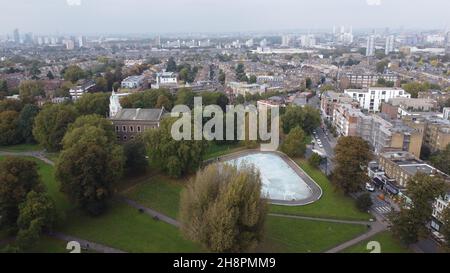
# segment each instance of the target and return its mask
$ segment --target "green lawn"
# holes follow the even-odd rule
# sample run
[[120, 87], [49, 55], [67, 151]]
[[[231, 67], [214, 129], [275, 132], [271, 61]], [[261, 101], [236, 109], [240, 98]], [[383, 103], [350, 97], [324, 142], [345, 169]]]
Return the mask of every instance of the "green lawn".
[[309, 205], [292, 207], [271, 205], [270, 211], [274, 213], [278, 213], [298, 215], [317, 217], [321, 217], [354, 220], [367, 220], [371, 217], [368, 213], [360, 212], [356, 207], [354, 200], [344, 195], [340, 192], [337, 192], [333, 186], [330, 183], [327, 177], [319, 170], [312, 168], [305, 160], [296, 160], [297, 164], [322, 188], [323, 194], [321, 199]]
[[70, 251], [66, 249], [67, 242], [53, 238], [46, 236], [42, 236], [38, 241], [35, 246], [23, 252], [30, 253], [69, 253]]
[[381, 253], [407, 253], [412, 252], [408, 248], [402, 245], [397, 239], [393, 237], [392, 232], [386, 231], [375, 235], [367, 240], [355, 245], [348, 248], [343, 251], [345, 253], [370, 253], [371, 250], [367, 250], [367, 243], [371, 241], [376, 241], [380, 243], [381, 247]]
[[222, 156], [231, 153], [239, 151], [245, 149], [245, 147], [243, 147], [241, 143], [229, 144], [218, 145], [213, 142], [211, 142], [206, 153], [204, 157], [204, 160], [206, 160]]
[[313, 253], [323, 252], [351, 239], [367, 231], [367, 227], [361, 225], [334, 223], [315, 221], [311, 221], [296, 219], [292, 219], [281, 217], [268, 216], [266, 227], [266, 240], [258, 247], [258, 251], [263, 252], [300, 253], [314, 252]]
[[0, 151], [15, 152], [36, 151], [42, 150], [42, 149], [39, 145], [35, 144], [18, 144], [20, 145], [4, 146], [0, 146]]
[[[56, 207], [59, 213], [62, 215], [67, 211], [73, 208], [74, 206], [70, 204], [69, 200], [67, 198], [64, 194], [60, 192], [59, 188], [59, 184], [56, 180], [54, 174], [55, 171], [53, 166], [49, 165], [42, 161], [38, 159], [30, 157], [23, 157], [29, 160], [36, 162], [38, 166], [38, 171], [42, 181], [46, 188], [47, 192], [52, 198], [55, 202]], [[4, 160], [5, 156], [0, 156], [0, 161]]]
[[146, 181], [130, 188], [123, 192], [126, 197], [134, 200], [144, 206], [154, 209], [171, 217], [177, 218], [179, 209], [179, 205], [180, 193], [184, 183], [187, 183], [188, 179], [179, 180], [171, 179], [161, 175], [158, 175], [150, 178]]
[[78, 237], [129, 252], [197, 252], [202, 251], [200, 247], [193, 243], [183, 238], [179, 230], [175, 227], [163, 222], [153, 220], [149, 215], [141, 213], [136, 209], [122, 203], [114, 203], [105, 214], [99, 217], [90, 217], [78, 212], [73, 213], [70, 218], [67, 219], [65, 227], [60, 231], [66, 234]]

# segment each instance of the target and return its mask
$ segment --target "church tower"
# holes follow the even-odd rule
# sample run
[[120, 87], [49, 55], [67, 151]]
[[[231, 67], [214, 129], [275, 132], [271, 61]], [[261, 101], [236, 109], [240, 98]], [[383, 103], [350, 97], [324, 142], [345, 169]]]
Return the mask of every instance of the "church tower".
[[114, 117], [122, 108], [120, 104], [119, 97], [116, 93], [115, 93], [114, 88], [110, 97], [110, 106], [109, 104], [110, 111], [109, 116], [110, 114], [110, 118]]

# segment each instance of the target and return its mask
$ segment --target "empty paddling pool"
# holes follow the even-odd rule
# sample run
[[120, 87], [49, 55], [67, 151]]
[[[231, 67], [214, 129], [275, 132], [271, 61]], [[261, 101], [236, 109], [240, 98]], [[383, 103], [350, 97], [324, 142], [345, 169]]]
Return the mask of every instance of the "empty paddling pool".
[[262, 195], [274, 204], [287, 205], [303, 205], [311, 203], [319, 199], [322, 193], [321, 188], [294, 163], [288, 158], [281, 154], [270, 152], [247, 152], [243, 155], [231, 156], [231, 158], [224, 158], [225, 163], [231, 164], [239, 167], [243, 164], [249, 164], [253, 165], [260, 171], [262, 183]]

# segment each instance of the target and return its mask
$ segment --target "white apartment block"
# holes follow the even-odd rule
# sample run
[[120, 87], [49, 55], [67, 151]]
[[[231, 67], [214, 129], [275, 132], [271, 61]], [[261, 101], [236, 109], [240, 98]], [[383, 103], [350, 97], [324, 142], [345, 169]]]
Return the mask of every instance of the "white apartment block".
[[431, 228], [439, 232], [442, 225], [442, 214], [447, 207], [449, 206], [450, 202], [450, 193], [448, 192], [443, 196], [438, 197], [433, 204], [433, 209], [432, 216], [433, 216], [430, 224]]
[[123, 88], [132, 89], [136, 89], [142, 87], [144, 83], [145, 77], [143, 76], [130, 76], [126, 78], [121, 82], [121, 87]]
[[156, 85], [153, 87], [151, 88], [155, 88], [157, 89], [161, 87], [178, 87], [177, 76], [174, 72], [168, 72], [164, 71], [161, 73], [157, 73], [156, 78]]
[[400, 88], [375, 87], [371, 87], [367, 89], [348, 89], [343, 92], [348, 95], [360, 104], [360, 108], [372, 113], [380, 111], [380, 107], [383, 102], [388, 102], [390, 99], [400, 97], [409, 98], [412, 96], [404, 90]]

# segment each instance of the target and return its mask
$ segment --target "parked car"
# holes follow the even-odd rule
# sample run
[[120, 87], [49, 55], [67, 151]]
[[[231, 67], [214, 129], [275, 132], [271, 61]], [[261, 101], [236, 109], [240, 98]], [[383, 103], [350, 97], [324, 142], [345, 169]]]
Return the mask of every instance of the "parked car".
[[370, 192], [374, 192], [375, 191], [375, 187], [370, 183], [366, 183], [366, 187], [365, 185], [366, 190]]

